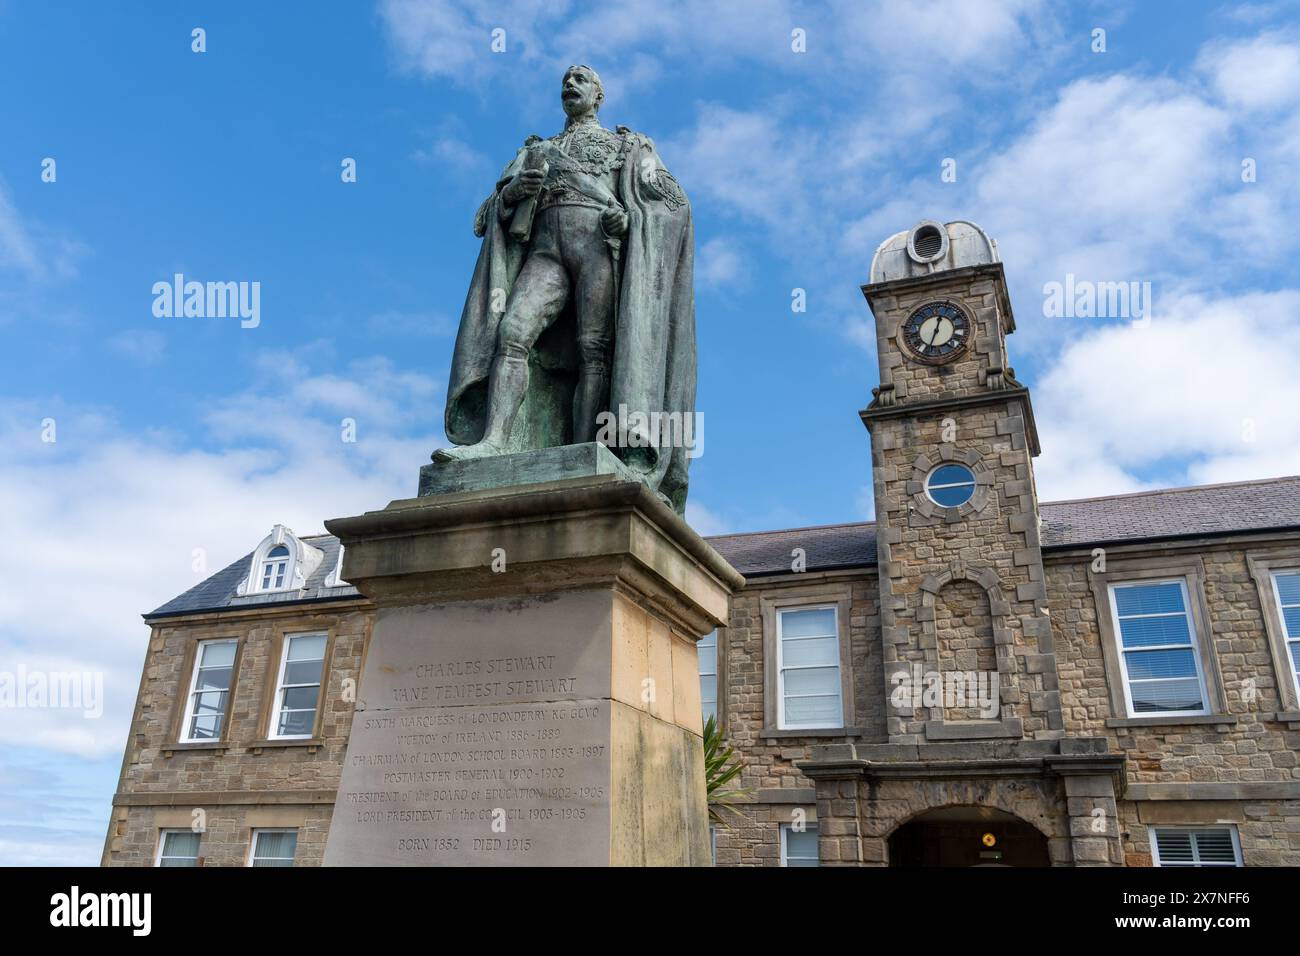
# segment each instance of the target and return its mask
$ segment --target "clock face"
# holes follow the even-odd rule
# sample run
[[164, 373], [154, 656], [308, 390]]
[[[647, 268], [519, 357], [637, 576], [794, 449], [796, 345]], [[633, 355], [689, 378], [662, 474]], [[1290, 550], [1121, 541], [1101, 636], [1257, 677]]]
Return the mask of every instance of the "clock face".
[[932, 364], [939, 364], [951, 361], [965, 352], [971, 333], [971, 326], [966, 314], [961, 308], [950, 302], [937, 302], [919, 306], [905, 321], [902, 328], [902, 338], [907, 348], [917, 360]]

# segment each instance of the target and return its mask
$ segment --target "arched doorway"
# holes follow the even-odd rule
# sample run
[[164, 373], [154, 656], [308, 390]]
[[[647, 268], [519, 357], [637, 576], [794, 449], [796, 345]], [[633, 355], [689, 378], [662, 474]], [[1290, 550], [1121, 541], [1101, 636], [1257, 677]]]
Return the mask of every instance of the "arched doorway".
[[925, 812], [897, 828], [888, 840], [890, 866], [1028, 866], [1050, 866], [1047, 839], [1039, 830], [1014, 815], [991, 807], [975, 806], [951, 806]]

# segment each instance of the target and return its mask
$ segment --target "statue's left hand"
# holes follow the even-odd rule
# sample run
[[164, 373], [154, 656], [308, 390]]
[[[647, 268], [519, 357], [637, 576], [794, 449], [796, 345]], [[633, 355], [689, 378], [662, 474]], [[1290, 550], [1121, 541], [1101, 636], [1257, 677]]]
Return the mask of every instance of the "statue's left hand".
[[601, 224], [606, 235], [613, 237], [622, 237], [627, 233], [629, 222], [628, 214], [620, 209], [611, 205], [604, 210], [601, 215]]

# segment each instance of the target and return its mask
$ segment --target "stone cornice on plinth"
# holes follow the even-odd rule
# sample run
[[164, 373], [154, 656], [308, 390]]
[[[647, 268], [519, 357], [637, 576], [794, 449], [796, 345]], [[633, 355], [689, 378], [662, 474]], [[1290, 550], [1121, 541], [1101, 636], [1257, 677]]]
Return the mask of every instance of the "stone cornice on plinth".
[[680, 620], [691, 630], [704, 633], [726, 622], [730, 592], [744, 587], [745, 579], [642, 482], [609, 473], [512, 487], [396, 500], [380, 511], [326, 521], [327, 530], [339, 537], [346, 549], [342, 577], [379, 605], [531, 595], [612, 585], [623, 587]]

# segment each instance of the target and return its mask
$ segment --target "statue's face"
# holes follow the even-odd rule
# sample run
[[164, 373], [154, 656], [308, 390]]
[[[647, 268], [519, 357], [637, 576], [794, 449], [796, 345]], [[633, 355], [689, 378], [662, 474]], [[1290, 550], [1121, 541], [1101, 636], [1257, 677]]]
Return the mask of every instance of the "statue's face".
[[589, 70], [578, 68], [566, 72], [562, 84], [562, 105], [567, 115], [571, 116], [584, 114], [596, 108], [599, 101], [599, 91]]

